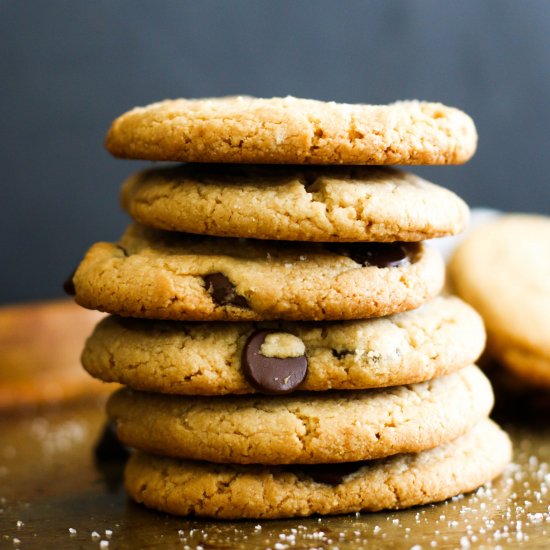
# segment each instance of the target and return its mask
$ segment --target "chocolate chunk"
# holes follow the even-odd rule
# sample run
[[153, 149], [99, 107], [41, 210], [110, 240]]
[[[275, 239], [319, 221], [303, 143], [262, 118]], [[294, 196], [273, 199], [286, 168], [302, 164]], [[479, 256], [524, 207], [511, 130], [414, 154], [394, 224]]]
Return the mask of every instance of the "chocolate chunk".
[[306, 355], [284, 358], [262, 356], [260, 350], [268, 334], [280, 332], [275, 330], [255, 331], [248, 339], [244, 347], [242, 355], [242, 367], [245, 375], [252, 385], [261, 392], [266, 393], [280, 394], [289, 393], [297, 389], [306, 376], [308, 364]]
[[380, 268], [397, 267], [405, 265], [413, 262], [419, 250], [418, 243], [410, 243], [397, 242], [393, 243], [331, 243], [326, 245], [327, 249], [337, 254], [347, 256], [356, 262], [365, 266], [375, 266]]
[[207, 290], [211, 295], [215, 302], [220, 305], [232, 305], [243, 308], [249, 308], [248, 301], [244, 297], [237, 294], [235, 290], [235, 287], [227, 277], [222, 273], [217, 273], [209, 274], [204, 277], [205, 285]]
[[73, 296], [76, 294], [76, 291], [73, 279], [76, 272], [76, 268], [75, 268], [63, 284], [63, 290], [64, 290], [66, 294]]
[[341, 359], [346, 356], [351, 355], [356, 353], [354, 351], [346, 350], [338, 350], [332, 349], [332, 354], [335, 358], [340, 359]]
[[357, 471], [367, 463], [364, 461], [360, 461], [358, 462], [326, 464], [296, 465], [291, 467], [291, 469], [294, 473], [306, 475], [316, 482], [335, 486], [341, 483], [345, 477]]

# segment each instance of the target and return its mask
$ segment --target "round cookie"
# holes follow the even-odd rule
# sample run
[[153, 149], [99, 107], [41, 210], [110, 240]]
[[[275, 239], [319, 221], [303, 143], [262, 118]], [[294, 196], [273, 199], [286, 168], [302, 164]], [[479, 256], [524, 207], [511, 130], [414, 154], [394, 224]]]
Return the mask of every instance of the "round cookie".
[[420, 243], [295, 243], [207, 237], [165, 232], [132, 225], [118, 244], [96, 243], [88, 252], [73, 277], [77, 302], [82, 306], [124, 316], [179, 320], [333, 320], [356, 319], [384, 315], [416, 308], [438, 293], [443, 283], [444, 267], [440, 254]]
[[[109, 316], [97, 325], [82, 354], [82, 364], [91, 375], [105, 381], [116, 381], [141, 391], [195, 395], [243, 394], [267, 390], [249, 383], [242, 364], [243, 351], [251, 336], [266, 330], [275, 331], [271, 337], [267, 336], [263, 341], [272, 339], [277, 346], [279, 361], [272, 361], [267, 370], [277, 378], [282, 358], [306, 355], [308, 364], [305, 379], [293, 389], [320, 391], [332, 389], [362, 389], [416, 383], [454, 372], [476, 361], [485, 345], [485, 331], [480, 317], [472, 308], [456, 297], [438, 297], [416, 310], [368, 320], [327, 323], [266, 322], [262, 323], [203, 323], [139, 320]], [[279, 389], [284, 390], [284, 378], [279, 376]], [[301, 342], [305, 349], [293, 350]], [[264, 349], [267, 355], [277, 356]]]
[[[550, 335], [548, 328], [550, 321], [550, 217], [531, 215], [506, 215], [476, 229], [460, 244], [451, 260], [450, 271], [453, 286], [457, 293], [478, 310], [484, 319], [488, 333], [488, 352], [499, 359], [503, 359], [505, 365], [512, 366], [516, 374], [524, 373], [526, 379], [550, 380], [550, 368], [546, 374], [546, 365], [550, 366]], [[536, 357], [536, 366], [531, 360]]]
[[87, 311], [67, 300], [50, 301], [6, 306], [0, 307], [0, 414], [11, 410], [63, 404], [64, 403], [103, 398], [114, 389], [113, 385], [102, 384], [86, 375], [79, 363], [80, 353], [85, 340], [94, 326], [103, 316], [96, 312]]
[[133, 219], [145, 225], [167, 230], [221, 236], [298, 241], [340, 242], [353, 241], [418, 241], [456, 234], [466, 227], [469, 212], [467, 205], [452, 192], [413, 175], [388, 168], [351, 166], [303, 167], [232, 165], [183, 165], [176, 168], [162, 168], [139, 172], [126, 181], [122, 190], [122, 204]]
[[272, 464], [346, 462], [378, 458], [405, 452], [416, 452], [436, 446], [460, 436], [489, 413], [493, 403], [493, 394], [488, 380], [476, 366], [470, 366], [456, 373], [430, 381], [413, 385], [354, 392], [324, 392], [264, 397], [259, 396], [187, 397], [136, 392], [126, 387], [112, 395], [107, 406], [108, 415], [115, 423], [118, 436], [124, 444], [156, 454], [225, 463]]
[[502, 347], [495, 351], [492, 349], [493, 354], [498, 355], [499, 361], [511, 371], [513, 371], [518, 378], [532, 387], [536, 387], [540, 389], [550, 389], [550, 359], [533, 353], [525, 349], [510, 347]]
[[342, 104], [289, 97], [265, 99], [239, 96], [216, 98], [167, 100], [131, 110], [114, 120], [106, 139], [106, 147], [115, 156], [135, 159], [219, 163], [330, 164], [457, 164], [469, 160], [477, 147], [477, 135], [472, 119], [460, 110], [437, 103], [407, 101], [386, 105]]
[[[484, 420], [463, 436], [442, 446], [416, 454], [399, 455], [370, 463], [354, 464], [347, 474], [328, 482], [316, 481], [318, 466], [301, 468], [224, 465], [171, 459], [142, 453], [134, 453], [125, 468], [125, 485], [132, 499], [154, 509], [178, 515], [190, 515], [228, 519], [301, 517], [316, 514], [340, 514], [387, 509], [400, 509], [444, 500], [460, 493], [472, 491], [501, 474], [511, 457], [511, 445], [508, 436], [489, 420]], [[343, 465], [323, 465], [323, 471], [340, 470]]]

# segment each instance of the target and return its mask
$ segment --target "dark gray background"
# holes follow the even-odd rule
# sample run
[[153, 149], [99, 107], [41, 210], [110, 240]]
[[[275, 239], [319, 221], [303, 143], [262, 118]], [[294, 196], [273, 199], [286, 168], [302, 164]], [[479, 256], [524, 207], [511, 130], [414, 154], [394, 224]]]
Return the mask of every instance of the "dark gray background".
[[117, 239], [127, 222], [118, 205], [118, 187], [122, 179], [142, 163], [111, 159], [101, 145], [111, 119], [131, 107], [165, 98], [244, 93], [261, 96], [290, 95], [340, 101], [384, 103], [403, 98], [435, 100], [460, 107], [474, 117], [481, 138], [476, 158], [465, 166], [414, 169], [419, 173], [456, 191], [470, 203], [514, 211], [550, 212], [547, 155], [550, 143], [550, 1], [457, 1], [425, 0], [381, 1], [136, 1], [0, 1], [1, 155], [3, 174], [0, 190], [0, 233], [2, 237], [0, 303], [60, 296], [60, 285], [93, 241]]

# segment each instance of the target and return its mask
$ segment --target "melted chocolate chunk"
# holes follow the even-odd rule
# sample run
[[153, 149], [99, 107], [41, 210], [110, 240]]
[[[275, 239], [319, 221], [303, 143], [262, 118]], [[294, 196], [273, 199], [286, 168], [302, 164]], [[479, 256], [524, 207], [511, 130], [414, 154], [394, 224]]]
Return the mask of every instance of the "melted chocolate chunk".
[[73, 297], [76, 293], [76, 291], [73, 279], [76, 272], [76, 267], [72, 272], [67, 278], [63, 284], [63, 289], [65, 293]]
[[313, 481], [330, 485], [335, 486], [341, 483], [345, 477], [357, 471], [367, 463], [364, 461], [360, 461], [358, 462], [326, 464], [296, 465], [291, 467], [291, 470], [297, 474], [302, 474], [310, 477]]
[[347, 350], [343, 350], [339, 351], [339, 350], [332, 349], [332, 354], [335, 358], [340, 359], [341, 359], [346, 356], [351, 355], [356, 353], [353, 351]]
[[215, 302], [220, 305], [232, 305], [243, 308], [249, 308], [248, 301], [244, 297], [237, 294], [235, 290], [235, 287], [227, 277], [222, 273], [217, 273], [209, 274], [204, 277], [205, 285], [207, 290], [211, 295]]
[[242, 367], [245, 375], [253, 386], [263, 393], [282, 394], [289, 393], [297, 389], [306, 376], [308, 364], [307, 356], [281, 358], [261, 356], [260, 350], [268, 334], [280, 332], [275, 330], [255, 331], [248, 339], [244, 347], [242, 355]]
[[375, 266], [380, 268], [397, 267], [409, 264], [414, 261], [419, 249], [418, 243], [410, 243], [397, 242], [393, 243], [331, 243], [326, 245], [327, 249], [334, 253], [347, 256], [356, 262], [365, 266]]

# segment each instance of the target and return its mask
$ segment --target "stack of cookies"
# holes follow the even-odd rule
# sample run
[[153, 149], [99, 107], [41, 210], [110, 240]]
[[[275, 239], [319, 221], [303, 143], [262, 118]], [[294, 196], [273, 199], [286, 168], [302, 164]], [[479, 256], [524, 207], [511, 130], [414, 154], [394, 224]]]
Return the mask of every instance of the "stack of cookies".
[[225, 518], [275, 518], [399, 508], [441, 500], [476, 488], [499, 474], [511, 456], [508, 437], [487, 418], [493, 403], [492, 388], [474, 363], [484, 347], [485, 333], [480, 317], [458, 298], [438, 296], [445, 277], [441, 256], [420, 241], [459, 232], [467, 224], [468, 208], [456, 195], [413, 175], [374, 165], [461, 163], [475, 151], [476, 135], [472, 119], [458, 110], [438, 104], [406, 102], [385, 106], [347, 105], [289, 98], [268, 100], [238, 97], [217, 99], [167, 101], [132, 110], [113, 122], [106, 147], [117, 157], [194, 163], [151, 169], [131, 177], [122, 188], [122, 204], [135, 221], [118, 242], [93, 245], [72, 278], [79, 304], [113, 314], [100, 322], [82, 354], [84, 367], [96, 378], [125, 384], [109, 401], [108, 412], [123, 443], [136, 449], [126, 466], [125, 481], [130, 496], [150, 507], [177, 514]]

